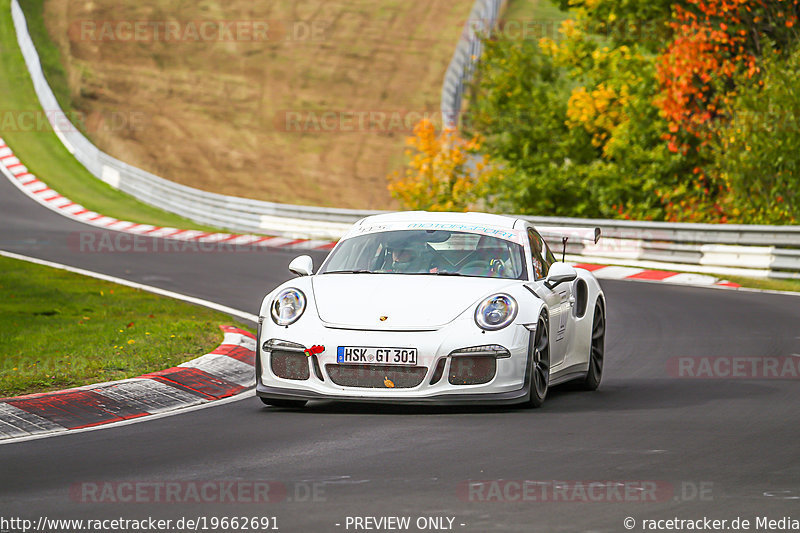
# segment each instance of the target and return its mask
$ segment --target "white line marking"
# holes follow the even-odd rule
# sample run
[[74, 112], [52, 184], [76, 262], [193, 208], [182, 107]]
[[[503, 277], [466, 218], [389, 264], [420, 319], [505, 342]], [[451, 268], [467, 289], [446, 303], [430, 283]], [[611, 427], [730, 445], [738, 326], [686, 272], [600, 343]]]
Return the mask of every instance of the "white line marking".
[[258, 319], [256, 315], [206, 300], [131, 281], [91, 271], [62, 264], [9, 252], [4, 250], [0, 250], [0, 256], [12, 258], [72, 272], [86, 276], [95, 278], [142, 290], [153, 293], [202, 306], [228, 314], [256, 323]]

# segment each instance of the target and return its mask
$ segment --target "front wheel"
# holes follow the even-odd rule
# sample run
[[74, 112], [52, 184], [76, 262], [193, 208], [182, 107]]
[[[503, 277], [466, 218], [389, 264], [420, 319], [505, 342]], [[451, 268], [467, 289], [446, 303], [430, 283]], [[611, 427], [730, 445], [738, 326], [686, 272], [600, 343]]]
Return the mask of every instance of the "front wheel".
[[543, 314], [539, 318], [534, 336], [531, 358], [530, 373], [530, 396], [524, 407], [537, 408], [543, 404], [548, 390], [549, 384], [550, 355], [549, 348], [549, 323], [547, 317]]
[[604, 358], [605, 317], [603, 309], [598, 301], [595, 307], [592, 328], [590, 357], [588, 371], [582, 385], [585, 390], [595, 391], [598, 388], [602, 377]]
[[260, 397], [261, 401], [266, 405], [271, 406], [285, 408], [302, 408], [307, 404], [307, 400], [297, 400], [277, 399], [273, 399]]

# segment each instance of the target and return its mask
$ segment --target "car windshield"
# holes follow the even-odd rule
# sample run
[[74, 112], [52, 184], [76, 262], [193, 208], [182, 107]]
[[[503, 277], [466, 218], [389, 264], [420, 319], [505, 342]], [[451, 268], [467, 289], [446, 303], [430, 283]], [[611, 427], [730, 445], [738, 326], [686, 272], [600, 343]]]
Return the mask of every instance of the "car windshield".
[[331, 254], [321, 269], [319, 274], [342, 273], [377, 273], [445, 275], [516, 279], [527, 279], [522, 246], [511, 241], [488, 235], [456, 231], [436, 230], [401, 230], [397, 231], [384, 231], [356, 236], [343, 241]]

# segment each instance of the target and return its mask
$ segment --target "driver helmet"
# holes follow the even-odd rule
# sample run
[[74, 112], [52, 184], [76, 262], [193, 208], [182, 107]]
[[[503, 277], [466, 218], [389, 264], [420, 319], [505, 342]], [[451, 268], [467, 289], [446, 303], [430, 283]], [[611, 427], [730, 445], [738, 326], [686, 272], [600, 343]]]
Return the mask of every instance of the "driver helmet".
[[422, 241], [406, 240], [398, 243], [391, 249], [392, 259], [392, 267], [394, 271], [407, 272], [413, 270], [421, 257], [423, 249], [423, 245]]

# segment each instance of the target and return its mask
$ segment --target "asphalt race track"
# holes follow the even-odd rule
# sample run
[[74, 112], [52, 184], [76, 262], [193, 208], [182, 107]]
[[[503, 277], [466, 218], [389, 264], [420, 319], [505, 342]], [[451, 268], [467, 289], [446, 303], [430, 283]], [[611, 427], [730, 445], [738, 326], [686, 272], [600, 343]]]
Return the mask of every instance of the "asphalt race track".
[[[800, 351], [800, 297], [644, 283], [602, 281], [608, 300], [608, 329], [604, 383], [596, 394], [555, 388], [541, 410], [404, 408], [317, 402], [300, 411], [265, 408], [255, 397], [141, 423], [0, 446], [0, 513], [1, 517], [100, 519], [274, 517], [281, 532], [357, 531], [347, 517], [410, 516], [412, 532], [419, 517], [451, 517], [454, 531], [626, 531], [622, 521], [631, 516], [639, 532], [645, 519], [747, 519], [753, 531], [757, 517], [800, 519], [800, 392], [798, 379], [689, 379], [675, 375], [675, 357], [772, 357], [791, 362]], [[0, 248], [161, 287], [256, 313], [262, 294], [290, 276], [285, 266], [297, 252], [223, 253], [85, 253], [74, 246], [76, 232], [100, 231], [46, 211], [3, 179], [0, 183]], [[246, 503], [247, 495], [201, 503], [149, 492], [140, 503], [113, 503], [127, 484], [178, 483], [182, 489], [208, 482], [238, 482], [247, 489], [269, 480], [273, 502]], [[530, 493], [523, 494], [514, 483], [526, 480]], [[467, 480], [487, 482], [472, 491]], [[595, 481], [592, 491], [581, 490]]]

